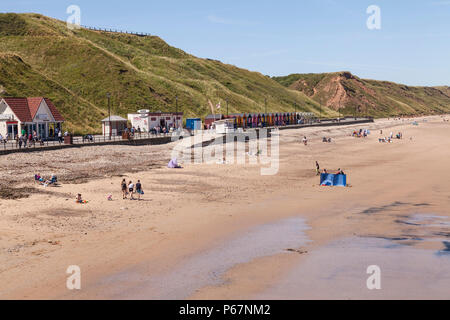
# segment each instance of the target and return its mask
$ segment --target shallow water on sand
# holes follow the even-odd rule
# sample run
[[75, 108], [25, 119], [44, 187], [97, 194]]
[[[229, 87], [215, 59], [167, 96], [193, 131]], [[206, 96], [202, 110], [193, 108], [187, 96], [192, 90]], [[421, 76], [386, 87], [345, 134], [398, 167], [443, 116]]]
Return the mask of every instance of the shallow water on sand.
[[450, 220], [448, 217], [444, 216], [433, 215], [421, 214], [415, 214], [408, 219], [407, 222], [412, 224], [419, 225], [425, 227], [449, 227], [450, 229]]
[[[138, 299], [185, 299], [204, 286], [219, 285], [224, 282], [222, 277], [226, 271], [237, 265], [249, 262], [257, 258], [274, 255], [284, 252], [288, 249], [297, 249], [309, 242], [303, 231], [309, 229], [302, 218], [294, 218], [260, 226], [251, 229], [244, 233], [240, 233], [216, 246], [197, 254], [184, 259], [167, 274], [149, 278], [137, 270], [129, 270], [104, 279], [100, 285], [105, 286], [112, 286], [117, 288], [121, 283], [128, 284], [126, 289], [116, 291], [115, 298]], [[134, 283], [137, 285], [130, 288], [129, 283]]]
[[[442, 242], [445, 244], [444, 249], [438, 251], [419, 249], [384, 239], [352, 237], [331, 243], [312, 252], [277, 284], [253, 298], [260, 299], [450, 299], [450, 243]], [[381, 270], [381, 290], [369, 290], [366, 283], [370, 276], [367, 272], [367, 268], [373, 265], [379, 266]]]

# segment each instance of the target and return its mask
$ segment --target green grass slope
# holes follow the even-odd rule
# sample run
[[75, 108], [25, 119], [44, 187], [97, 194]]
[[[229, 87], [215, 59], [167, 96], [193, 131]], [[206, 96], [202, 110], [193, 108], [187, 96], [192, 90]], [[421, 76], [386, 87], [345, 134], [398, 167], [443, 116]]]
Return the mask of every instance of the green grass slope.
[[360, 114], [365, 114], [378, 117], [405, 115], [440, 114], [450, 112], [450, 92], [449, 87], [413, 87], [390, 82], [360, 79], [349, 72], [339, 72], [335, 73], [313, 74], [294, 74], [284, 77], [274, 77], [273, 79], [286, 87], [303, 93], [319, 103], [347, 115]]
[[296, 103], [298, 111], [313, 112], [328, 116], [337, 116], [335, 111], [322, 106], [303, 92], [289, 89], [267, 76], [208, 59], [197, 58], [169, 45], [157, 36], [141, 37], [127, 34], [102, 32], [83, 29], [70, 31], [64, 22], [36, 14], [0, 14], [0, 85], [4, 91], [3, 96], [45, 96], [53, 99], [67, 120], [67, 127], [76, 133], [101, 132], [100, 120], [107, 115], [107, 92], [112, 93], [112, 112], [122, 116], [143, 108], [155, 111], [175, 111], [175, 97], [178, 96], [179, 109], [189, 117], [205, 116], [211, 112], [208, 105], [209, 98], [213, 103], [221, 102], [225, 106], [225, 100], [229, 99], [229, 112], [263, 112], [266, 97], [268, 112], [292, 112]]

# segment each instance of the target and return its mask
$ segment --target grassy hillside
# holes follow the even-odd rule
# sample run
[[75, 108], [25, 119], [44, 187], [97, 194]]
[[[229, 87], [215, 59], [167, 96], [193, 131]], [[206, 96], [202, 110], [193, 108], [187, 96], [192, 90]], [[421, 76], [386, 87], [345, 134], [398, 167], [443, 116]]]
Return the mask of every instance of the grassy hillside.
[[156, 36], [141, 37], [132, 35], [94, 31], [83, 29], [70, 31], [64, 22], [36, 14], [0, 14], [0, 85], [4, 96], [46, 96], [53, 100], [66, 118], [68, 128], [78, 133], [101, 131], [100, 120], [107, 115], [107, 93], [112, 92], [112, 112], [125, 117], [127, 113], [145, 108], [154, 111], [175, 111], [175, 97], [178, 96], [179, 108], [189, 116], [204, 116], [210, 113], [208, 98], [214, 103], [221, 101], [225, 107], [225, 100], [229, 99], [229, 112], [264, 112], [264, 98], [267, 98], [268, 112], [281, 112], [294, 111], [295, 103], [298, 111], [316, 112], [328, 116], [336, 116], [336, 111], [325, 108], [302, 92], [289, 89], [267, 76], [208, 59], [199, 59], [169, 45]]
[[366, 114], [378, 117], [385, 116], [431, 114], [446, 113], [450, 112], [450, 87], [413, 87], [390, 82], [360, 79], [349, 72], [339, 72], [337, 73], [311, 74], [294, 74], [284, 77], [278, 77], [272, 78], [286, 87], [303, 93], [319, 103], [347, 115], [357, 114]]

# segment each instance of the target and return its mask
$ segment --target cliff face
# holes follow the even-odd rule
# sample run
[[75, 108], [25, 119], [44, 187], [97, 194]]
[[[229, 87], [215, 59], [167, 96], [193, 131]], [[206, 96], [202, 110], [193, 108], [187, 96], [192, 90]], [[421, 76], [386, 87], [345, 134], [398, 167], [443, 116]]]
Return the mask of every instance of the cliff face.
[[295, 74], [285, 77], [278, 77], [274, 79], [290, 89], [302, 92], [319, 103], [331, 109], [345, 113], [352, 114], [356, 112], [367, 114], [374, 116], [389, 116], [405, 114], [411, 115], [445, 113], [450, 111], [450, 91], [449, 87], [412, 87], [390, 82], [360, 79], [349, 72], [337, 72], [339, 73], [317, 74]]

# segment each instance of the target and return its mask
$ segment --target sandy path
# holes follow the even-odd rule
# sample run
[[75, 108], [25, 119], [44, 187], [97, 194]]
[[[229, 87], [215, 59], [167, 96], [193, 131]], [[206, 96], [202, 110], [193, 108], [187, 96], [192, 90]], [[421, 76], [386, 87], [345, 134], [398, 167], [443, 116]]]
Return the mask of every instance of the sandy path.
[[[161, 168], [139, 171], [157, 161], [164, 163], [168, 153], [162, 147], [120, 147], [92, 150], [85, 155], [67, 155], [61, 150], [39, 156], [45, 161], [72, 158], [59, 163], [61, 175], [81, 172], [106, 177], [79, 184], [69, 184], [18, 200], [0, 200], [0, 278], [2, 298], [162, 298], [149, 279], [161, 279], [187, 261], [203, 269], [201, 254], [211, 252], [261, 224], [273, 225], [286, 218], [302, 217], [311, 229], [304, 232], [311, 241], [298, 248], [303, 254], [288, 252], [246, 260], [236, 257], [236, 264], [227, 268], [219, 278], [228, 282], [194, 288], [187, 282], [180, 296], [199, 298], [247, 298], [263, 292], [278, 282], [309, 255], [337, 239], [352, 236], [398, 237], [407, 233], [413, 238], [412, 230], [404, 230], [406, 225], [394, 222], [400, 217], [409, 215], [420, 205], [428, 211], [448, 217], [449, 187], [439, 182], [450, 178], [449, 173], [441, 171], [448, 159], [450, 141], [441, 139], [449, 134], [450, 126], [438, 118], [431, 118], [416, 128], [405, 122], [383, 120], [368, 126], [373, 129], [371, 136], [365, 140], [348, 137], [352, 128], [314, 128], [281, 132], [281, 167], [278, 176], [262, 177], [258, 166], [218, 165], [188, 165], [181, 172]], [[341, 167], [349, 174], [351, 189], [324, 189], [318, 186], [313, 167], [316, 159], [323, 168], [334, 169]], [[127, 179], [142, 179], [147, 194], [142, 202], [122, 201], [117, 191], [121, 178], [112, 176], [122, 174], [128, 170]], [[65, 287], [67, 266], [76, 264], [82, 268], [83, 290], [70, 293]], [[391, 144], [379, 144], [377, 129], [398, 126], [395, 131], [403, 131], [405, 139]], [[2, 159], [0, 163], [8, 167], [7, 172], [19, 183], [37, 169], [20, 166], [20, 170], [11, 165], [11, 159]], [[75, 205], [73, 198], [79, 191], [91, 202], [84, 206]], [[442, 250], [441, 242], [412, 244], [430, 250]], [[112, 158], [121, 155], [126, 163], [140, 163], [125, 168]], [[308, 147], [301, 146], [298, 142], [305, 133], [312, 141]], [[322, 144], [321, 139], [324, 135], [334, 137], [333, 144]], [[153, 160], [139, 161], [141, 152]], [[113, 194], [115, 202], [106, 201], [107, 194]], [[445, 236], [445, 228], [439, 231]]]

